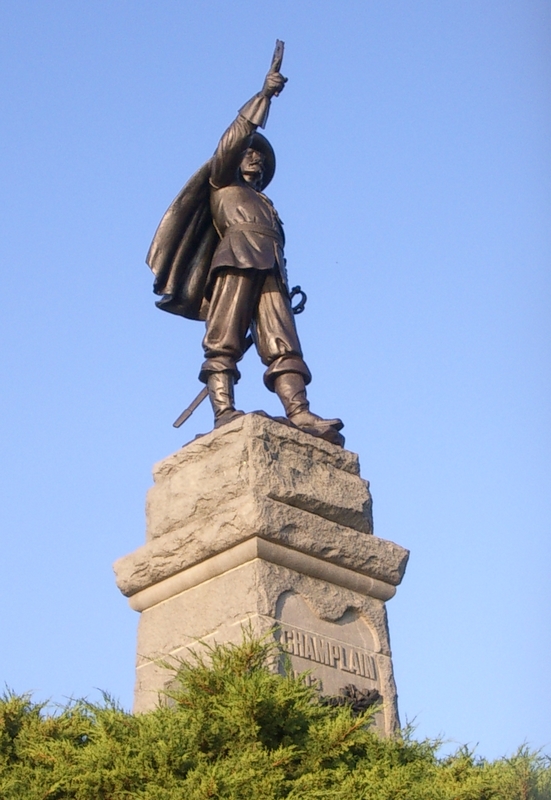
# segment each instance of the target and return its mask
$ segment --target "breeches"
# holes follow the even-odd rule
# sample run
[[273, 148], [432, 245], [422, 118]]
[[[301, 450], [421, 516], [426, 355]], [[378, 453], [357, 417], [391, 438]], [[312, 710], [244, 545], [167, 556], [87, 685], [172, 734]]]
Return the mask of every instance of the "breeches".
[[237, 381], [240, 376], [236, 364], [243, 357], [247, 332], [250, 328], [258, 352], [263, 364], [267, 367], [263, 380], [268, 389], [274, 392], [274, 380], [280, 374], [291, 372], [300, 373], [309, 384], [311, 375], [303, 359], [290, 302], [286, 291], [272, 271], [228, 268], [217, 271], [211, 298], [203, 347], [206, 359], [202, 366], [199, 378], [206, 383], [210, 374], [216, 372], [231, 371]]

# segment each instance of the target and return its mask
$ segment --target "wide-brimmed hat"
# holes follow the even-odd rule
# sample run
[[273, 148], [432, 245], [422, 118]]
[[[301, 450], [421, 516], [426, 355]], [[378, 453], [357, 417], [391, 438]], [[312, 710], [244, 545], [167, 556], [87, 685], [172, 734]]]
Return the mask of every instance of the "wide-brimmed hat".
[[264, 135], [256, 131], [251, 137], [250, 148], [260, 152], [264, 157], [264, 165], [263, 176], [261, 186], [261, 191], [266, 188], [273, 178], [276, 166], [276, 160], [274, 151], [270, 143]]

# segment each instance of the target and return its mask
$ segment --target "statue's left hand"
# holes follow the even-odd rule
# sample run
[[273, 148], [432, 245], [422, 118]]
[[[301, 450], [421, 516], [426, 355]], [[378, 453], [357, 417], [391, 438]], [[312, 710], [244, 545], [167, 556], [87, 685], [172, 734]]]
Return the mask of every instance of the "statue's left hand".
[[274, 96], [278, 96], [283, 89], [287, 80], [287, 79], [278, 72], [269, 72], [265, 79], [261, 94], [269, 98]]

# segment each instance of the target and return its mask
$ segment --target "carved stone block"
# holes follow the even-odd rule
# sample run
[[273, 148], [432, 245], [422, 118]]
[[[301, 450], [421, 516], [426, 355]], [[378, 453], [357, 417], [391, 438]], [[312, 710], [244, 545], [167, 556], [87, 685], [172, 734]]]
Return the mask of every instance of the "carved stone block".
[[154, 485], [148, 494], [146, 544], [114, 564], [118, 586], [141, 616], [139, 625], [135, 711], [151, 709], [173, 677], [157, 660], [182, 658], [201, 642], [240, 641], [244, 624], [261, 634], [271, 630], [288, 654], [293, 670], [300, 673], [308, 671], [324, 695], [334, 695], [351, 683], [362, 692], [379, 691], [385, 703], [377, 724], [388, 734], [399, 724], [385, 607], [402, 578], [408, 558], [407, 550], [372, 535], [371, 498], [367, 482], [360, 477], [357, 455], [263, 416], [250, 414], [190, 443], [154, 468]]

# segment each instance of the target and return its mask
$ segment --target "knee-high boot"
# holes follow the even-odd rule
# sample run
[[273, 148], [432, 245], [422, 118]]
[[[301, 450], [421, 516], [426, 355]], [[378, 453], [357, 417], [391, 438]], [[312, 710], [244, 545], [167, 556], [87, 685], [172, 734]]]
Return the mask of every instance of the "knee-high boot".
[[209, 397], [214, 413], [214, 427], [217, 428], [231, 421], [244, 413], [235, 409], [234, 400], [234, 375], [229, 371], [209, 373], [207, 385]]
[[344, 426], [343, 422], [338, 418], [326, 420], [310, 412], [309, 402], [307, 398], [304, 378], [300, 373], [290, 372], [276, 376], [274, 383], [274, 388], [284, 407], [286, 415], [291, 422], [299, 428], [307, 432], [338, 444], [343, 442], [342, 436], [338, 433]]

